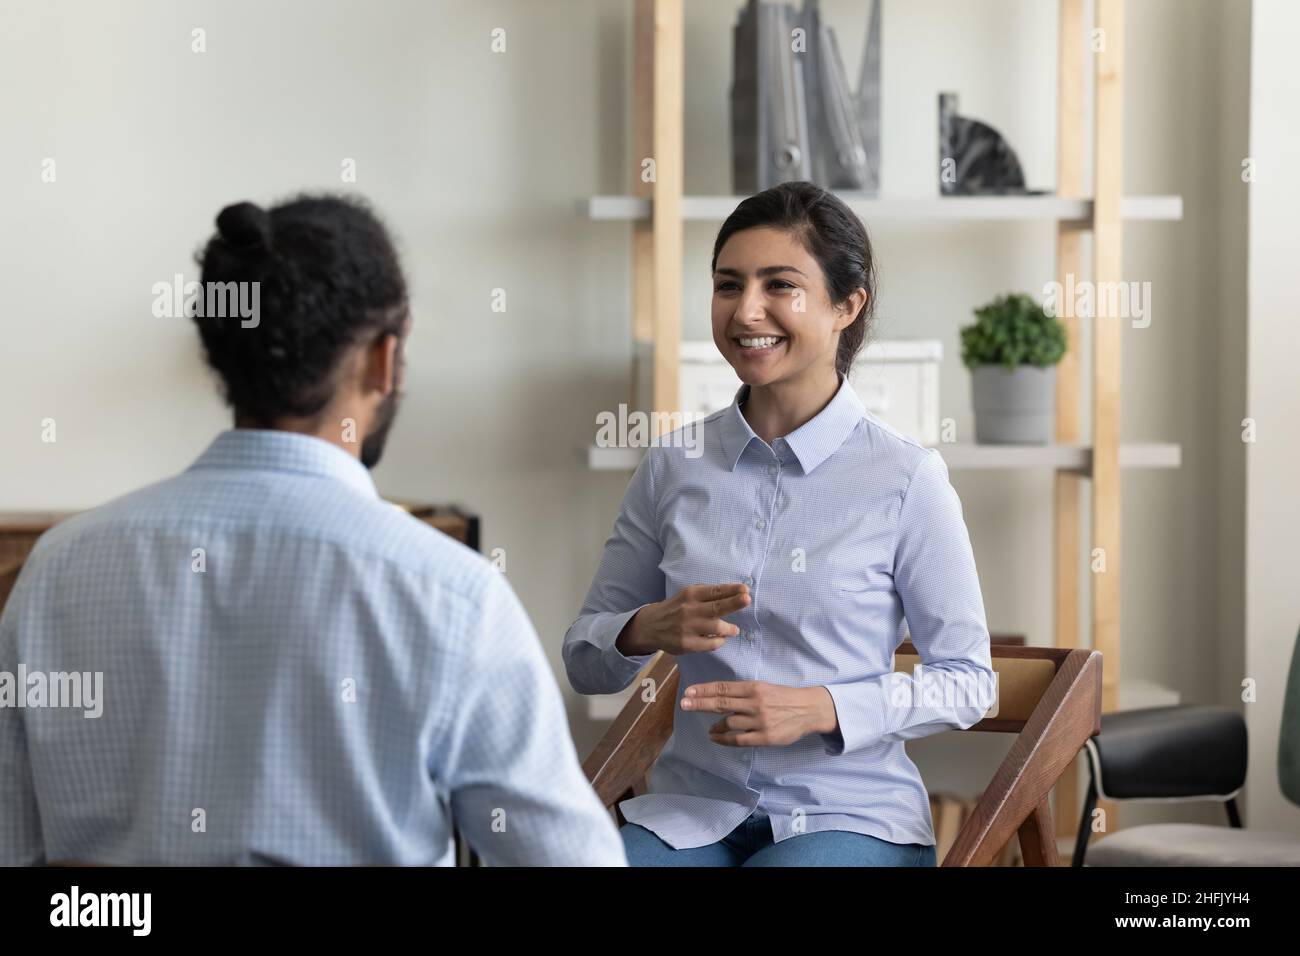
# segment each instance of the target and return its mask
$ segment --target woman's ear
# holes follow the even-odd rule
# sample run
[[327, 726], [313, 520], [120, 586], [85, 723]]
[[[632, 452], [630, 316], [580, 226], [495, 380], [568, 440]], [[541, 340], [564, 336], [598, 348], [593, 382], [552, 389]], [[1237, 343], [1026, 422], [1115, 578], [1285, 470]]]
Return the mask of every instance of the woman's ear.
[[834, 330], [838, 332], [842, 331], [852, 324], [868, 301], [868, 294], [864, 288], [860, 287], [852, 292], [840, 305], [837, 310], [837, 316]]

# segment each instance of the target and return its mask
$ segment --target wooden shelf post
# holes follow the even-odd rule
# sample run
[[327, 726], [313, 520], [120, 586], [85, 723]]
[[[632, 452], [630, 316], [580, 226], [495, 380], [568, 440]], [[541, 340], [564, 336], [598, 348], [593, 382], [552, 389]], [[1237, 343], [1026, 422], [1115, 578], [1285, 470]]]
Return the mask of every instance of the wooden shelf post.
[[[678, 412], [678, 373], [681, 333], [682, 261], [682, 199], [684, 184], [684, 23], [683, 0], [638, 0], [637, 21], [641, 25], [645, 6], [650, 8], [650, 75], [649, 111], [654, 181], [650, 185], [652, 205], [648, 294], [638, 285], [638, 307], [651, 309], [648, 323], [642, 315], [635, 324], [638, 330], [649, 329], [653, 345], [653, 411], [664, 413]], [[667, 417], [658, 417], [660, 429], [667, 424]], [[637, 104], [643, 111], [647, 105], [643, 100]]]
[[[1121, 495], [1119, 462], [1120, 414], [1121, 317], [1100, 315], [1092, 320], [1093, 352], [1092, 427], [1092, 549], [1101, 549], [1105, 570], [1092, 573], [1092, 648], [1103, 653], [1102, 713], [1117, 710], [1120, 669], [1120, 509]], [[1094, 164], [1093, 270], [1095, 287], [1094, 304], [1105, 300], [1100, 291], [1122, 280], [1122, 223], [1118, 212], [1122, 190], [1123, 146], [1123, 0], [1097, 0], [1097, 26], [1103, 46], [1095, 55], [1096, 70]]]
[[[1093, 433], [1092, 491], [1092, 547], [1104, 555], [1105, 570], [1092, 573], [1092, 648], [1103, 654], [1102, 714], [1117, 711], [1121, 668], [1121, 478], [1119, 456], [1121, 418], [1121, 344], [1122, 316], [1098, 315], [1092, 321], [1093, 350], [1092, 423]], [[1124, 0], [1097, 0], [1096, 13], [1102, 44], [1096, 57], [1093, 258], [1095, 312], [1104, 298], [1100, 291], [1122, 280], [1122, 221], [1120, 215], [1123, 163], [1123, 106]], [[1112, 832], [1119, 827], [1118, 805], [1102, 799], [1097, 805], [1105, 814], [1107, 832]]]

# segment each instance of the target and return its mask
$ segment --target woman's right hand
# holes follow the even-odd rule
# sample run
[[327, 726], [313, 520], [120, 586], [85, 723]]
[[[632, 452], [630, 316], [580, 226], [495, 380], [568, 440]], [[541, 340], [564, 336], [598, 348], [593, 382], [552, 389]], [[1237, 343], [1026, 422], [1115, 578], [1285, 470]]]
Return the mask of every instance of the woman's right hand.
[[748, 587], [741, 583], [688, 586], [664, 601], [643, 606], [625, 625], [616, 642], [616, 647], [624, 656], [633, 657], [654, 653], [661, 650], [674, 655], [715, 650], [723, 645], [727, 638], [739, 635], [740, 628], [721, 619], [745, 607], [750, 603]]

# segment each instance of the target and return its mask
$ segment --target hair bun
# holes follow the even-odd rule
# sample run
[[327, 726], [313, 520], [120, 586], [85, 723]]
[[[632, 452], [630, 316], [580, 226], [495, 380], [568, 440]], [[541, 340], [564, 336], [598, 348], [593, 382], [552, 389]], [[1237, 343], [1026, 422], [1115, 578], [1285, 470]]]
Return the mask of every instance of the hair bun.
[[240, 202], [226, 207], [217, 216], [216, 223], [220, 236], [233, 246], [247, 248], [256, 248], [270, 246], [271, 223], [269, 214], [256, 204], [249, 202]]

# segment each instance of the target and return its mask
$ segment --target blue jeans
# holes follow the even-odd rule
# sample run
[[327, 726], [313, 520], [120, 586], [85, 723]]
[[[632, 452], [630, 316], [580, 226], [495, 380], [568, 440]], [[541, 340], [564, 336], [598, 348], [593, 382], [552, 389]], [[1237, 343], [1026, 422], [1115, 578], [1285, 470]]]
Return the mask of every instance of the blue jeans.
[[774, 844], [769, 818], [756, 812], [720, 841], [697, 848], [673, 849], [648, 828], [632, 823], [625, 824], [620, 831], [630, 866], [686, 866], [705, 867], [744, 866], [761, 867], [774, 866], [813, 867], [936, 866], [936, 854], [934, 845], [892, 843], [866, 834], [832, 830], [803, 833]]

